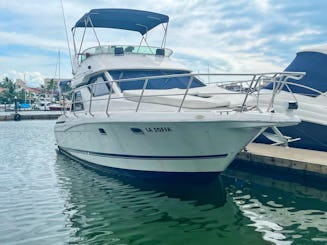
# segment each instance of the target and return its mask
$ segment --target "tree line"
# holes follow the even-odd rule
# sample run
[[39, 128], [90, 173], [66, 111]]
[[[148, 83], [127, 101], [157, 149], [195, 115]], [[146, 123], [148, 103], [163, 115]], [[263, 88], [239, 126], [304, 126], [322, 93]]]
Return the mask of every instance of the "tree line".
[[[5, 90], [0, 93], [0, 104], [10, 104], [14, 103], [16, 97], [18, 102], [22, 103], [25, 102], [26, 97], [26, 93], [27, 91], [23, 88], [19, 90], [17, 90], [17, 87], [13, 80], [12, 80], [7, 77], [5, 77], [0, 83], [0, 88], [2, 88]], [[34, 98], [28, 98], [29, 102], [31, 100], [34, 100]]]
[[[14, 81], [6, 77], [1, 81], [0, 82], [0, 88], [4, 89], [1, 93], [1, 89], [0, 91], [0, 104], [13, 104], [15, 100], [15, 96], [17, 98], [17, 102], [22, 103], [26, 101], [34, 103], [35, 99], [30, 93], [23, 88], [19, 89], [18, 88]], [[43, 94], [51, 94], [55, 93], [57, 97], [58, 96], [57, 85], [53, 78], [51, 79], [47, 85], [48, 86], [40, 85], [41, 89], [40, 93]], [[65, 87], [66, 92], [70, 91], [71, 89], [68, 84], [68, 87]], [[66, 96], [68, 99], [72, 99], [70, 94]]]

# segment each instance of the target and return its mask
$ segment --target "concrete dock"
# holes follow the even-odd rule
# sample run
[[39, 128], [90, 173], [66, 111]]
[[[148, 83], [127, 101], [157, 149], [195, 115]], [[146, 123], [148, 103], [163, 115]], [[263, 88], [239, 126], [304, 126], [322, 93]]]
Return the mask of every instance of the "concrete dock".
[[[20, 120], [43, 120], [56, 119], [61, 115], [61, 111], [18, 111], [18, 113], [20, 116]], [[0, 121], [12, 121], [14, 120], [15, 112], [0, 112]]]
[[247, 151], [243, 151], [238, 154], [237, 159], [245, 161], [248, 161], [270, 166], [275, 167], [285, 168], [294, 170], [299, 171], [316, 174], [323, 176], [327, 176], [327, 152], [309, 150], [303, 149], [293, 148], [281, 146], [275, 146], [263, 144], [251, 143], [246, 147]]

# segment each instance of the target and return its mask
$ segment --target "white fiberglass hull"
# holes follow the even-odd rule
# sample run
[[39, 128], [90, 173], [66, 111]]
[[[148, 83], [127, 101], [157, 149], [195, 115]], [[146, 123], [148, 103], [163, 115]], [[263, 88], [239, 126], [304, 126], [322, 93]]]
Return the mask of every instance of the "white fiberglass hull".
[[133, 122], [115, 121], [111, 118], [95, 118], [68, 120], [61, 119], [56, 123], [55, 134], [59, 148], [74, 157], [84, 161], [106, 167], [129, 170], [174, 173], [201, 173], [212, 172], [216, 173], [224, 171], [233, 160], [236, 154], [240, 151], [264, 129], [271, 124], [271, 117], [268, 122], [250, 121], [234, 120], [205, 121], [201, 119], [190, 121], [148, 120], [147, 122], [137, 120]]

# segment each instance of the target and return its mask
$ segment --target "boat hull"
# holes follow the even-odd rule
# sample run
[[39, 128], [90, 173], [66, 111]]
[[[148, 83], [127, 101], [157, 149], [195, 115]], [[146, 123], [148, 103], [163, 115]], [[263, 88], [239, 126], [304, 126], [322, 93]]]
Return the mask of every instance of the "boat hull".
[[114, 176], [120, 177], [120, 176], [124, 177], [141, 179], [157, 181], [167, 181], [175, 183], [177, 182], [183, 183], [187, 182], [202, 183], [207, 183], [215, 180], [220, 172], [165, 172], [145, 171], [116, 168], [101, 165], [78, 158], [72, 155], [58, 146], [59, 152], [80, 163], [84, 166], [101, 172], [107, 173]]
[[243, 121], [243, 126], [239, 127], [237, 123], [213, 121], [214, 122], [138, 122], [130, 123], [103, 121], [91, 122], [82, 124], [76, 123], [65, 126], [61, 124], [55, 128], [55, 132], [57, 143], [61, 151], [63, 151], [68, 155], [83, 161], [100, 166], [117, 169], [139, 171], [151, 173], [218, 173], [224, 171], [233, 160], [238, 152], [242, 150], [253, 138], [265, 128], [259, 127], [245, 127]]

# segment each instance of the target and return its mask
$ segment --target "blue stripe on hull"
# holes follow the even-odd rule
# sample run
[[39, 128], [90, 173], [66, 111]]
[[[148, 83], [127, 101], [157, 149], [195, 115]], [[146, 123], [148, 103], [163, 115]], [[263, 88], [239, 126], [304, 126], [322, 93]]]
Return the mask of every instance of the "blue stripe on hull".
[[[301, 138], [301, 140], [289, 143], [289, 146], [298, 148], [309, 149], [314, 150], [327, 151], [327, 127], [322, 125], [312, 123], [303, 121], [299, 124], [295, 126], [278, 128], [284, 135], [289, 136], [293, 138]], [[267, 143], [271, 144], [272, 142], [262, 135], [254, 141], [260, 143]]]
[[199, 159], [203, 159], [220, 158], [224, 158], [228, 156], [228, 154], [205, 155], [185, 156], [160, 156], [140, 155], [136, 155], [118, 154], [108, 153], [98, 152], [88, 151], [70, 148], [64, 147], [59, 147], [63, 150], [67, 151], [80, 153], [85, 154], [98, 156], [102, 156], [114, 158], [136, 159], [149, 160], [178, 160]]
[[67, 156], [73, 159], [90, 168], [118, 176], [125, 176], [129, 177], [136, 178], [151, 180], [162, 180], [178, 182], [199, 183], [208, 183], [216, 179], [220, 172], [165, 172], [145, 171], [133, 170], [116, 168], [104, 166], [90, 162], [84, 160], [72, 155], [64, 149], [68, 149], [66, 148], [58, 147], [60, 151]]

